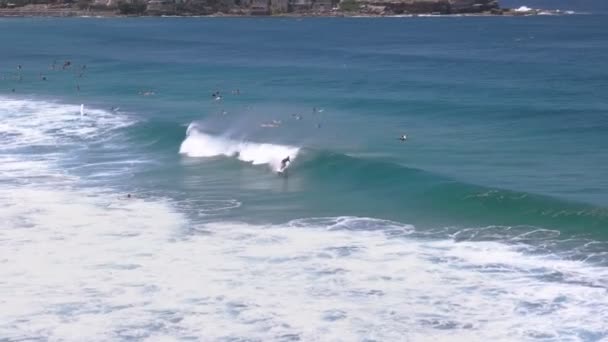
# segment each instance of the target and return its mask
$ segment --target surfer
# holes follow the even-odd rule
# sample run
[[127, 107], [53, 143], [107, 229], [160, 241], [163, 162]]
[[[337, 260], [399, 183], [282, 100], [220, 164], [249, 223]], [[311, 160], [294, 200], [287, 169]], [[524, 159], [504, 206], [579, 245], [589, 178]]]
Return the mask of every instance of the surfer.
[[280, 171], [286, 170], [285, 169], [287, 166], [289, 162], [290, 164], [290, 156], [288, 156], [282, 160], [281, 161], [281, 167]]

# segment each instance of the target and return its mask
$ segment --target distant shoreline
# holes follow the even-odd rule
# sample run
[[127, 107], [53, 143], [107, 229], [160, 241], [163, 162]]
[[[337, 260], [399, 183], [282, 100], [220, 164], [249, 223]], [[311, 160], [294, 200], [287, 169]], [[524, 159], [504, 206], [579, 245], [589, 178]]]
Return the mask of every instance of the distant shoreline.
[[67, 11], [59, 13], [55, 12], [26, 12], [8, 13], [0, 10], [0, 18], [33, 18], [37, 17], [48, 18], [408, 18], [443, 17], [519, 17], [542, 16], [565, 16], [584, 13], [563, 13], [541, 14], [528, 14], [524, 15], [518, 14], [502, 14], [480, 13], [454, 14], [409, 14], [387, 15], [359, 14], [288, 14], [266, 15], [236, 14], [216, 14], [200, 15], [202, 14], [190, 15], [186, 14], [180, 15], [127, 15], [116, 13], [89, 12], [81, 13], [78, 11]]
[[365, 8], [355, 11], [344, 11], [340, 10], [324, 11], [306, 11], [269, 14], [257, 14], [244, 11], [225, 13], [220, 12], [207, 14], [187, 13], [162, 13], [147, 12], [139, 14], [127, 14], [121, 13], [116, 9], [105, 8], [101, 9], [80, 9], [76, 7], [48, 5], [28, 5], [23, 7], [7, 8], [0, 8], [0, 17], [6, 18], [43, 17], [114, 18], [143, 17], [174, 17], [178, 18], [199, 17], [203, 18], [218, 17], [232, 17], [236, 18], [251, 17], [303, 18], [312, 17], [335, 17], [362, 18], [391, 17], [395, 18], [422, 17], [502, 17], [507, 16], [511, 17], [528, 16], [557, 16], [579, 14], [572, 11], [533, 9], [524, 7], [517, 9], [496, 9], [491, 11], [464, 13], [405, 13], [401, 14], [387, 13], [372, 13]]

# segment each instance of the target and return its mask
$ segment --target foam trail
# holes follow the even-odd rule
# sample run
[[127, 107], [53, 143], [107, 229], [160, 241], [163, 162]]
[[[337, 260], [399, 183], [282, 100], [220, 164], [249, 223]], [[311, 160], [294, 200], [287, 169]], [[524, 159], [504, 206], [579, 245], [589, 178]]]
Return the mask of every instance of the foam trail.
[[186, 139], [182, 142], [179, 153], [192, 157], [207, 157], [222, 156], [236, 157], [240, 160], [257, 165], [267, 164], [273, 170], [278, 171], [280, 168], [281, 160], [288, 156], [293, 160], [297, 157], [300, 148], [286, 145], [238, 141], [227, 138], [210, 135], [199, 130], [197, 125], [193, 123], [188, 126], [186, 133]]

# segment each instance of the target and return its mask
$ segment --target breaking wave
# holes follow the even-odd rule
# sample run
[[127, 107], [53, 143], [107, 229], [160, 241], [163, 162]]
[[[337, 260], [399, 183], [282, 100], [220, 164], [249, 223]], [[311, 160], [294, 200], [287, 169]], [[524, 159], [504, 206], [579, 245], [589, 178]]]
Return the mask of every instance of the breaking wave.
[[276, 171], [280, 169], [281, 160], [289, 156], [291, 160], [295, 159], [300, 151], [299, 147], [285, 145], [234, 140], [227, 137], [214, 136], [203, 132], [197, 124], [191, 123], [188, 127], [186, 134], [186, 138], [182, 143], [180, 147], [180, 153], [192, 157], [211, 157], [220, 156], [235, 157], [242, 161], [251, 163], [254, 165], [260, 165], [267, 164], [271, 169]]

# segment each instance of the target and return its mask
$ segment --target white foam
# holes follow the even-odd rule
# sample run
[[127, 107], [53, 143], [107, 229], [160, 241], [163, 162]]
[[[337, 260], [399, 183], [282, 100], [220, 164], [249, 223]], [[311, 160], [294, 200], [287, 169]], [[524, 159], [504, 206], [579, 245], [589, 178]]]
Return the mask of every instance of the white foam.
[[81, 117], [80, 113], [81, 107], [77, 105], [71, 105], [54, 102], [26, 99], [16, 99], [0, 97], [0, 114], [2, 118], [0, 129], [2, 136], [3, 149], [29, 146], [34, 145], [45, 145], [52, 146], [72, 142], [77, 139], [82, 140], [98, 139], [112, 130], [131, 124], [131, 122], [127, 117], [99, 109], [87, 108], [86, 115]]
[[186, 132], [186, 137], [180, 147], [179, 153], [192, 157], [234, 156], [243, 161], [258, 165], [266, 164], [276, 171], [280, 170], [281, 160], [289, 156], [293, 161], [297, 156], [299, 151], [298, 147], [277, 144], [259, 143], [233, 140], [228, 138], [210, 135], [203, 132], [198, 128], [196, 124], [190, 124]]
[[564, 340], [585, 340], [585, 336], [607, 337], [608, 301], [606, 290], [607, 269], [548, 257], [523, 255], [514, 247], [492, 242], [455, 242], [448, 240], [416, 240], [406, 235], [413, 227], [401, 226], [404, 235], [389, 237], [383, 230], [368, 230], [376, 226], [398, 228], [397, 223], [361, 218], [327, 218], [294, 221], [286, 226], [255, 226], [237, 223], [213, 223], [187, 233], [192, 226], [163, 200], [147, 201], [71, 191], [29, 189], [21, 191], [0, 190], [0, 202], [14, 204], [0, 206], [6, 229], [0, 230], [0, 335], [12, 339], [43, 337], [50, 340], [193, 339], [310, 340], [350, 341], [357, 340], [421, 340], [514, 341], [541, 337]]
[[[81, 106], [46, 101], [0, 97], [0, 115], [2, 119], [0, 125], [0, 177], [10, 179], [23, 181], [27, 178], [31, 179], [41, 177], [48, 181], [52, 178], [58, 179], [64, 177], [68, 177], [65, 172], [57, 167], [57, 162], [75, 149], [86, 148], [87, 144], [92, 141], [110, 140], [113, 136], [112, 131], [131, 124], [131, 120], [127, 117], [99, 109], [88, 108], [86, 117], [80, 115]], [[27, 152], [22, 151], [29, 148]]]

